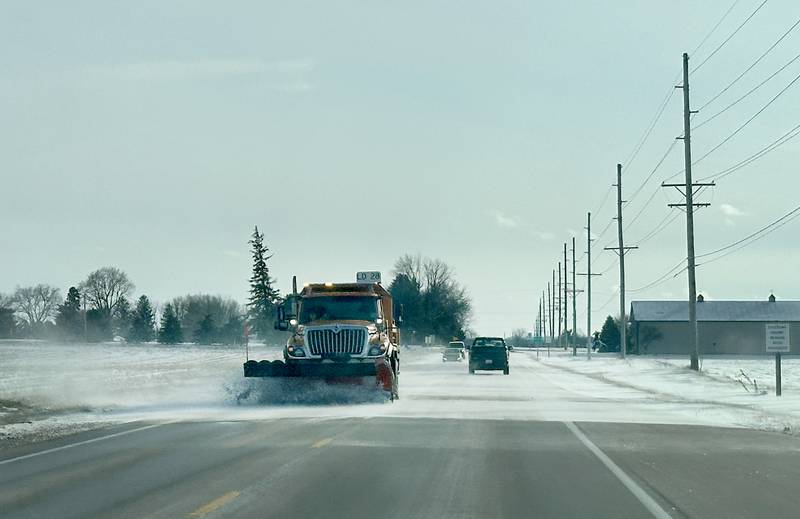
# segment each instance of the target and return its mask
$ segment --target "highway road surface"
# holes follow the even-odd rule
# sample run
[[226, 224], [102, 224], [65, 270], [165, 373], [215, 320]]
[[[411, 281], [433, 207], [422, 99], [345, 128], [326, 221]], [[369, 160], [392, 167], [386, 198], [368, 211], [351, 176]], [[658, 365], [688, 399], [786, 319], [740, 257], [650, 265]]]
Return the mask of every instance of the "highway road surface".
[[545, 518], [549, 517], [626, 518], [668, 517], [777, 518], [800, 516], [800, 440], [788, 435], [704, 424], [704, 416], [718, 416], [726, 411], [704, 403], [676, 401], [545, 366], [527, 352], [513, 353], [511, 376], [494, 373], [469, 376], [464, 364], [443, 364], [432, 354], [404, 365], [399, 403], [368, 403], [290, 406], [262, 403], [242, 407], [230, 405], [191, 413], [163, 410], [146, 419], [54, 440], [0, 451], [0, 518], [164, 517], [390, 518]]

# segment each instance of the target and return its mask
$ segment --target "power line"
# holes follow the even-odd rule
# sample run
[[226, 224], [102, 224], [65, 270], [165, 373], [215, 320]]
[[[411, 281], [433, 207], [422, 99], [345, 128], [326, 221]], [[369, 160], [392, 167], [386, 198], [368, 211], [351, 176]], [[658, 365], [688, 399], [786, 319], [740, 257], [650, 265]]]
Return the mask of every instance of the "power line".
[[792, 81], [777, 94], [765, 105], [721, 142], [692, 163], [693, 165], [698, 163], [712, 154], [736, 135], [762, 113], [784, 93], [800, 79], [800, 75], [797, 75]]
[[720, 50], [749, 22], [767, 2], [769, 0], [764, 0], [738, 27], [699, 64], [690, 73], [695, 73], [704, 65]]
[[611, 226], [615, 219], [611, 218], [608, 223], [601, 232], [597, 236], [595, 239], [598, 240], [604, 235]]
[[609, 265], [609, 266], [604, 269], [597, 274], [601, 275], [604, 274], [608, 272], [616, 265], [617, 259], [615, 256], [612, 261]]
[[625, 230], [627, 230], [643, 213], [655, 197], [660, 190], [660, 186], [657, 186], [656, 190], [652, 194], [647, 200], [636, 215], [627, 223]]
[[745, 167], [798, 136], [800, 133], [800, 124], [785, 133], [780, 137], [755, 153], [735, 164], [717, 173], [700, 179], [701, 180], [711, 179], [716, 180], [723, 178]]
[[[668, 104], [674, 94], [675, 89], [672, 85], [681, 77], [681, 71], [679, 71], [675, 78], [671, 83], [670, 87], [665, 97], [659, 106], [644, 133], [629, 155], [625, 162], [628, 168], [638, 155], [660, 119], [665, 111]], [[735, 0], [727, 10], [692, 52], [692, 56], [701, 48], [716, 31], [740, 0]]]
[[676, 220], [681, 213], [677, 212], [666, 213], [666, 215], [659, 224], [644, 236], [634, 243], [636, 245], [640, 245], [648, 241], [661, 232], [667, 228]]
[[700, 107], [697, 111], [701, 111], [711, 104], [733, 86], [753, 68], [765, 57], [800, 24], [800, 19], [799, 19], [765, 51], [750, 65], [725, 87]]
[[692, 52], [692, 55], [696, 54], [699, 50], [707, 41], [713, 34], [716, 30], [723, 22], [734, 8], [738, 4], [740, 0], [735, 0], [732, 4], [709, 32]]
[[625, 162], [629, 168], [632, 161], [636, 158], [649, 137], [663, 114], [670, 100], [674, 94], [675, 89], [671, 86], [669, 92], [660, 105], [656, 113], [644, 134], [632, 151]]
[[[741, 125], [737, 129], [699, 158], [692, 162], [693, 166], [709, 156], [729, 141], [747, 126], [770, 106], [800, 79], [800, 75], [797, 75], [779, 92], [765, 105]], [[669, 180], [685, 172], [685, 169], [677, 172], [664, 180]]]
[[738, 250], [744, 247], [740, 247], [732, 251], [729, 250], [740, 245], [747, 246], [773, 232], [800, 215], [800, 207], [799, 205], [784, 215], [758, 230], [745, 237], [730, 244], [710, 252], [698, 255], [697, 258], [712, 256], [725, 251], [731, 252], [704, 262], [704, 264], [710, 263]]
[[645, 179], [640, 185], [627, 200], [626, 207], [633, 199], [644, 187], [654, 175], [675, 147], [679, 139], [674, 139], [661, 158]]
[[594, 215], [596, 215], [599, 210], [602, 209], [608, 199], [610, 194], [612, 191], [614, 186], [613, 185], [609, 185], [607, 190], [601, 202], [592, 214], [592, 220], [594, 219]]
[[648, 284], [638, 288], [628, 290], [631, 292], [637, 292], [649, 289], [669, 281], [680, 274], [688, 268], [684, 265], [680, 270], [676, 270], [687, 260], [683, 258], [671, 268], [667, 271], [664, 274]]
[[613, 292], [610, 297], [605, 303], [595, 310], [596, 311], [598, 312], [603, 310], [614, 300], [618, 293], [619, 292]]
[[[707, 124], [736, 105], [749, 96], [784, 70], [790, 65], [800, 58], [800, 54], [798, 54], [788, 62], [775, 72], [761, 82], [743, 95], [713, 115], [699, 123], [691, 129], [695, 130]], [[800, 23], [799, 19], [798, 23]]]

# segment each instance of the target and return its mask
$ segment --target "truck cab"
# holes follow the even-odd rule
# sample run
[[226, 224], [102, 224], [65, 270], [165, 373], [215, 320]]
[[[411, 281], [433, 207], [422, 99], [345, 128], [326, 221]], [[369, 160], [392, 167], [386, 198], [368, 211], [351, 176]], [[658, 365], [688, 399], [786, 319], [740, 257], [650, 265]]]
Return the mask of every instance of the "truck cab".
[[325, 283], [306, 285], [296, 298], [296, 314], [288, 321], [292, 334], [284, 349], [284, 358], [287, 363], [308, 361], [337, 360], [363, 360], [397, 356], [396, 350], [399, 334], [392, 318], [391, 299], [384, 288], [376, 284]]

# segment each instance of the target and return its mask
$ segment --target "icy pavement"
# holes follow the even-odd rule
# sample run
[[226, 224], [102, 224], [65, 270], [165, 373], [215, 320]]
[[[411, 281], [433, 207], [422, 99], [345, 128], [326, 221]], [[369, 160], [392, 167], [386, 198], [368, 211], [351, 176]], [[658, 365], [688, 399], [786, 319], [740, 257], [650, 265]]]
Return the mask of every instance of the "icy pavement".
[[[243, 379], [244, 352], [241, 348], [108, 344], [81, 345], [40, 342], [0, 341], [0, 447], [21, 441], [51, 437], [108, 424], [144, 420], [270, 420], [288, 417], [338, 418], [378, 416], [650, 423], [710, 425], [796, 431], [800, 429], [800, 381], [796, 376], [800, 363], [793, 358], [784, 362], [785, 384], [783, 397], [778, 398], [760, 389], [769, 388], [768, 375], [773, 366], [773, 359], [706, 359], [703, 374], [688, 371], [685, 359], [645, 357], [621, 360], [615, 356], [574, 357], [559, 351], [548, 357], [524, 350], [511, 353], [511, 375], [493, 372], [468, 375], [466, 362], [442, 363], [440, 351], [422, 348], [402, 351], [399, 402], [387, 403], [362, 386], [327, 385], [319, 381]], [[280, 349], [260, 346], [251, 351], [251, 359], [279, 358]], [[740, 382], [740, 370], [757, 379], [759, 391]]]

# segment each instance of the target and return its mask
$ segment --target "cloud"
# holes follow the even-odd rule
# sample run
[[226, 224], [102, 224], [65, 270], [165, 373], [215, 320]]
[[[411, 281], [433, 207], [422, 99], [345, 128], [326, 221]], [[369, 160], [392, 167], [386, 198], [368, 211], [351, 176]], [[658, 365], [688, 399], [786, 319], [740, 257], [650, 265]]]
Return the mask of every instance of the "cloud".
[[533, 230], [532, 234], [541, 240], [546, 241], [554, 240], [555, 236], [553, 233]]
[[110, 66], [92, 70], [119, 80], [130, 81], [161, 81], [236, 76], [269, 73], [282, 74], [299, 74], [311, 70], [314, 66], [314, 62], [307, 59], [270, 61], [240, 58], [230, 59], [174, 60], [163, 60], [147, 61]]
[[730, 204], [722, 203], [719, 207], [723, 214], [727, 216], [744, 216], [747, 214], [742, 211], [734, 206]]
[[503, 214], [499, 211], [495, 211], [494, 216], [495, 223], [500, 227], [507, 228], [516, 228], [519, 224], [516, 219], [512, 218]]

